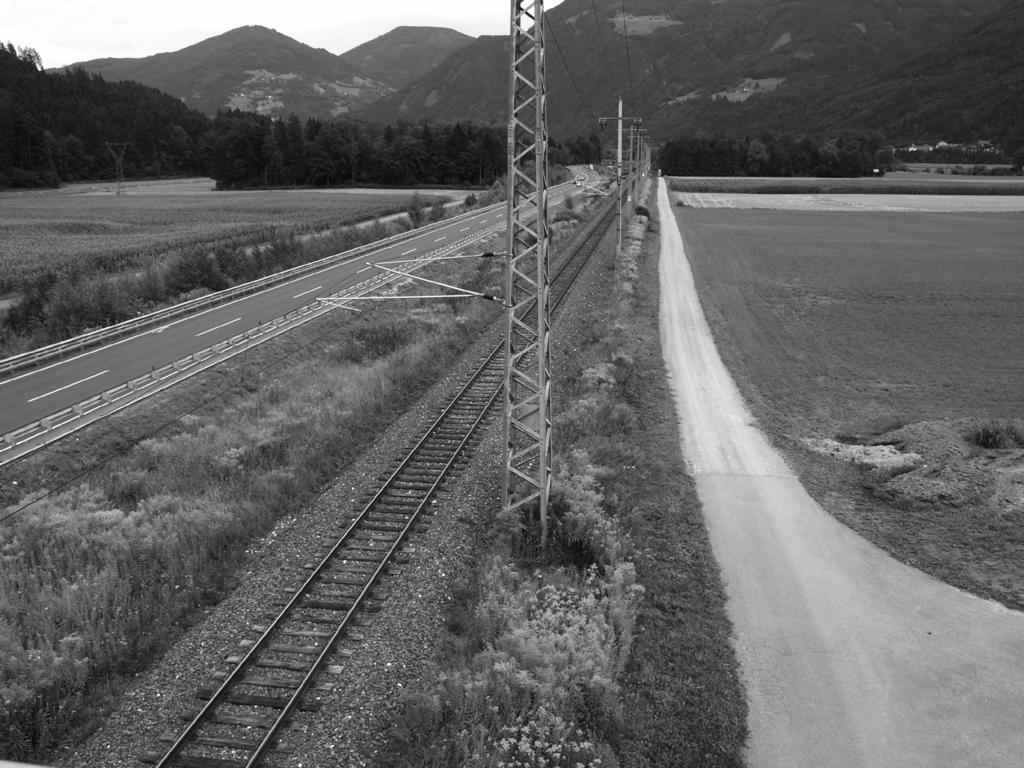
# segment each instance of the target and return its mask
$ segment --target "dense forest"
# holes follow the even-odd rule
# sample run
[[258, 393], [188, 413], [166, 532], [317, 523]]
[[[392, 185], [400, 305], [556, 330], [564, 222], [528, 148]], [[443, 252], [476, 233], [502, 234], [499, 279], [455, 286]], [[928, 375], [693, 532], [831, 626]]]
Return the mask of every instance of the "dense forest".
[[[468, 124], [402, 123], [382, 127], [351, 119], [301, 121], [296, 115], [284, 120], [240, 111], [223, 111], [212, 119], [157, 90], [131, 82], [107, 82], [78, 68], [47, 74], [35, 49], [0, 45], [0, 188], [51, 186], [80, 180], [114, 178], [116, 166], [115, 154], [122, 154], [125, 179], [206, 174], [224, 188], [268, 186], [367, 184], [488, 185], [504, 174], [506, 163], [506, 128]], [[549, 163], [556, 164], [599, 162], [602, 148], [596, 136], [551, 142]]]
[[11, 44], [0, 45], [0, 187], [53, 186], [61, 182], [114, 177], [115, 166], [113, 152], [120, 152], [122, 142], [128, 144], [123, 154], [125, 177], [201, 174], [203, 164], [197, 152], [198, 141], [210, 125], [207, 117], [184, 106], [179, 100], [149, 87], [131, 82], [110, 83], [79, 68], [55, 74], [44, 73], [39, 55], [30, 47], [18, 50]]
[[[201, 141], [201, 152], [209, 161], [208, 173], [224, 188], [294, 185], [332, 186], [342, 184], [417, 185], [489, 185], [504, 174], [507, 165], [506, 128], [468, 123], [406, 123], [401, 121], [383, 127], [355, 120], [320, 121], [312, 118], [303, 123], [294, 115], [284, 121], [244, 111], [220, 112]], [[549, 164], [554, 165], [600, 162], [601, 145], [596, 136], [549, 143]]]
[[857, 177], [882, 173], [892, 168], [895, 162], [894, 151], [881, 133], [861, 130], [823, 139], [809, 136], [795, 136], [766, 133], [754, 138], [700, 137], [681, 137], [666, 142], [661, 148], [659, 159], [662, 173], [675, 176], [779, 176]]

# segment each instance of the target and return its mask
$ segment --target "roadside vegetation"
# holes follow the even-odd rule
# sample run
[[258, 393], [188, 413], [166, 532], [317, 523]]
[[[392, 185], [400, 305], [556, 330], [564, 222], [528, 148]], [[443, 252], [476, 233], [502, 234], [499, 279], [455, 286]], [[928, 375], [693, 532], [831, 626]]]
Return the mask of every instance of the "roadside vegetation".
[[[447, 371], [455, 358], [501, 311], [491, 302], [452, 301], [422, 305], [395, 302], [313, 324], [283, 343], [263, 345], [229, 366], [204, 374], [205, 401], [161, 430], [150, 430], [147, 404], [138, 414], [123, 414], [82, 434], [83, 452], [70, 440], [3, 472], [0, 505], [0, 702], [0, 754], [13, 759], [40, 761], [74, 721], [89, 717], [89, 697], [148, 664], [202, 605], [215, 601], [229, 588], [250, 542], [283, 517], [300, 509], [417, 396]], [[488, 259], [478, 267], [436, 266], [435, 278], [492, 291], [501, 284], [500, 266]], [[78, 481], [73, 478], [108, 452], [115, 456]], [[208, 397], [223, 385], [220, 398]]]
[[740, 766], [745, 732], [745, 703], [731, 649], [722, 586], [711, 553], [692, 482], [685, 474], [657, 333], [657, 237], [646, 237], [646, 214], [630, 230], [626, 254], [615, 266], [610, 295], [591, 298], [601, 306], [575, 321], [582, 330], [560, 384], [555, 431], [555, 483], [551, 507], [552, 541], [546, 549], [538, 546], [537, 521], [529, 514], [495, 517], [490, 549], [480, 554], [474, 573], [454, 602], [434, 675], [422, 689], [409, 695], [379, 765], [431, 768], [462, 766]]

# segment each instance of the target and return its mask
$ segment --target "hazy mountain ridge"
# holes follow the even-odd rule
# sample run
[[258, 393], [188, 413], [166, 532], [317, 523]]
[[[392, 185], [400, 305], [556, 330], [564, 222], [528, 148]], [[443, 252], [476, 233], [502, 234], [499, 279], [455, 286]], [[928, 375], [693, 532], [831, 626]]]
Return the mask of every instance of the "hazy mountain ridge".
[[163, 53], [139, 59], [105, 59], [83, 62], [79, 66], [108, 80], [132, 80], [155, 87], [179, 98], [190, 107], [211, 115], [221, 108], [229, 107], [269, 114], [316, 116], [336, 116], [373, 101], [392, 91], [392, 87], [363, 75], [340, 57], [325, 50], [312, 48], [274, 30], [259, 26], [244, 26], [175, 52]]
[[465, 120], [488, 123], [498, 123], [507, 119], [508, 105], [508, 73], [509, 61], [508, 38], [503, 36], [483, 36], [448, 56], [442, 64], [397, 93], [388, 95], [361, 110], [360, 115], [370, 120], [389, 123], [399, 119], [415, 120], [424, 118], [448, 121]]
[[423, 76], [433, 69], [452, 53], [472, 43], [474, 38], [452, 29], [445, 28], [402, 26], [342, 54], [339, 58], [363, 76], [384, 83], [393, 88], [402, 88]]

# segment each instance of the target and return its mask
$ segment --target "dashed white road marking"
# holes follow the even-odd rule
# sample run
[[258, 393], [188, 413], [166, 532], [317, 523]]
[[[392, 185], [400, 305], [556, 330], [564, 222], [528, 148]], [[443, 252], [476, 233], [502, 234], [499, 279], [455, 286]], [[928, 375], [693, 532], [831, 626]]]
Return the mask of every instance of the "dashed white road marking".
[[109, 369], [107, 369], [58, 388], [51, 391], [32, 398], [28, 400], [28, 403], [32, 403], [62, 391], [96, 378], [110, 372]]
[[234, 319], [221, 324], [196, 334], [197, 338], [220, 329], [237, 322], [241, 320], [241, 316]]

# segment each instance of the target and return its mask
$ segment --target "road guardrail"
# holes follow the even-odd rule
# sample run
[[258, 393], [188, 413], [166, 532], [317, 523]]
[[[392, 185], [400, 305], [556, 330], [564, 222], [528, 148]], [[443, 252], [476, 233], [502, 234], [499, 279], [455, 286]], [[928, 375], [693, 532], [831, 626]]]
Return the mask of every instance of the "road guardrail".
[[69, 339], [12, 356], [0, 361], [0, 377], [5, 375], [102, 344], [107, 341], [131, 334], [173, 318], [222, 304], [227, 302], [359, 257], [385, 247], [412, 239], [452, 224], [502, 207], [506, 203], [497, 203], [419, 228], [269, 275], [261, 278], [168, 307]]
[[[336, 305], [315, 300], [286, 314], [170, 363], [18, 429], [5, 433], [0, 440], [0, 467], [61, 439], [73, 432], [168, 388], [225, 360], [332, 310]], [[407, 271], [415, 271], [438, 257], [452, 253], [504, 229], [505, 224], [501, 223], [423, 254], [408, 264]], [[358, 283], [331, 297], [338, 299], [362, 296], [388, 283], [401, 279], [401, 274], [385, 272]]]

